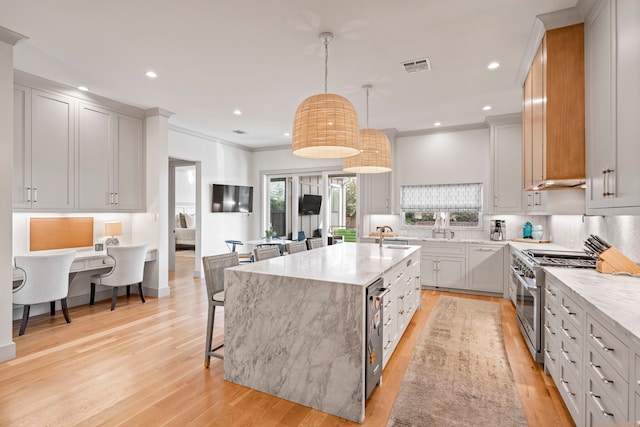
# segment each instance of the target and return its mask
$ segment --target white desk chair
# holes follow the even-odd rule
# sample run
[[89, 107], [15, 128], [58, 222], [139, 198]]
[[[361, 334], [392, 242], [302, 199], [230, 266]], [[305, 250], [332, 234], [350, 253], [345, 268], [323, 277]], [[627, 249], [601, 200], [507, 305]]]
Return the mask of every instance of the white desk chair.
[[113, 287], [111, 308], [112, 312], [116, 305], [118, 290], [120, 286], [127, 286], [127, 297], [130, 297], [130, 286], [137, 284], [141, 301], [145, 304], [142, 288], [145, 260], [148, 247], [147, 244], [134, 246], [107, 246], [107, 255], [114, 260], [114, 264], [111, 270], [107, 273], [99, 275], [95, 275], [91, 277], [91, 288], [90, 305], [94, 305], [96, 285], [110, 286]]
[[277, 257], [281, 255], [280, 249], [276, 245], [272, 245], [268, 246], [259, 247], [254, 249], [254, 257], [256, 262], [259, 261]]
[[64, 317], [67, 323], [71, 322], [68, 311], [66, 298], [68, 294], [70, 268], [76, 254], [75, 250], [48, 254], [15, 256], [15, 266], [24, 272], [23, 284], [13, 291], [13, 304], [24, 304], [22, 321], [18, 335], [22, 336], [25, 332], [31, 305], [36, 304], [50, 302], [52, 316], [55, 312], [55, 301], [60, 300]]
[[239, 265], [239, 259], [237, 251], [226, 254], [207, 256], [202, 258], [209, 305], [205, 349], [205, 358], [204, 365], [207, 369], [210, 364], [210, 358], [213, 357], [224, 359], [223, 355], [216, 352], [224, 346], [224, 342], [212, 348], [215, 313], [216, 306], [224, 307], [224, 269], [230, 267]]

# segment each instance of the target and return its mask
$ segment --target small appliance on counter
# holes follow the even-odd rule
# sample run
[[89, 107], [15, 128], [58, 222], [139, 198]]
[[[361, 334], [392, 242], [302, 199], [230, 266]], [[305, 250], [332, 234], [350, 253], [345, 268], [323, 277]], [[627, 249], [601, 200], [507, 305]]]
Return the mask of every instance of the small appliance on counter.
[[506, 232], [506, 227], [505, 220], [496, 219], [498, 220], [490, 220], [490, 240], [499, 241], [505, 240]]

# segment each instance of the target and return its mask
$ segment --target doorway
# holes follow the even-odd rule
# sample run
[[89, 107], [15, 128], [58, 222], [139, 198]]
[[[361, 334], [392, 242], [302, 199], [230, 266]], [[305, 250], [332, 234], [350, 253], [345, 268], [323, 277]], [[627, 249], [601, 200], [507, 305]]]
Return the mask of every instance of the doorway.
[[199, 170], [201, 163], [182, 159], [169, 158], [169, 217], [173, 219], [169, 221], [169, 271], [175, 271], [177, 257], [193, 259], [194, 277], [199, 277], [200, 241], [200, 196], [201, 186], [199, 180], [200, 175]]

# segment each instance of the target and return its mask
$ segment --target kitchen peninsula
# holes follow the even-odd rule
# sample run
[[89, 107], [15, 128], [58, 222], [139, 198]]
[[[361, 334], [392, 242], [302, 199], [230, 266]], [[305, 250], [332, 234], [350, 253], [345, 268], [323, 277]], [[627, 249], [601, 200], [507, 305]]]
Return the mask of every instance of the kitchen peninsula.
[[420, 247], [384, 245], [361, 243], [343, 243], [231, 268], [225, 271], [225, 348], [224, 371], [226, 380], [357, 422], [364, 421], [366, 351], [366, 288], [382, 277], [390, 293], [385, 297], [383, 316], [384, 351], [382, 356], [385, 364], [420, 302]]

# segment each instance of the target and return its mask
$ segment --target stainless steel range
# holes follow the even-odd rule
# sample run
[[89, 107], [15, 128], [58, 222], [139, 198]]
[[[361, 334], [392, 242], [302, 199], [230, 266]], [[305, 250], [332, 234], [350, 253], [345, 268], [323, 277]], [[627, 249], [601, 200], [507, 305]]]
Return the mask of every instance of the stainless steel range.
[[542, 307], [544, 307], [544, 296], [542, 291], [544, 283], [544, 267], [550, 267], [595, 268], [596, 260], [583, 252], [544, 250], [533, 249], [522, 251], [512, 248], [511, 253], [511, 270], [510, 279], [517, 287], [516, 312], [521, 330], [534, 359], [542, 364], [544, 357], [542, 352], [543, 346], [543, 338], [542, 327], [544, 323]]

